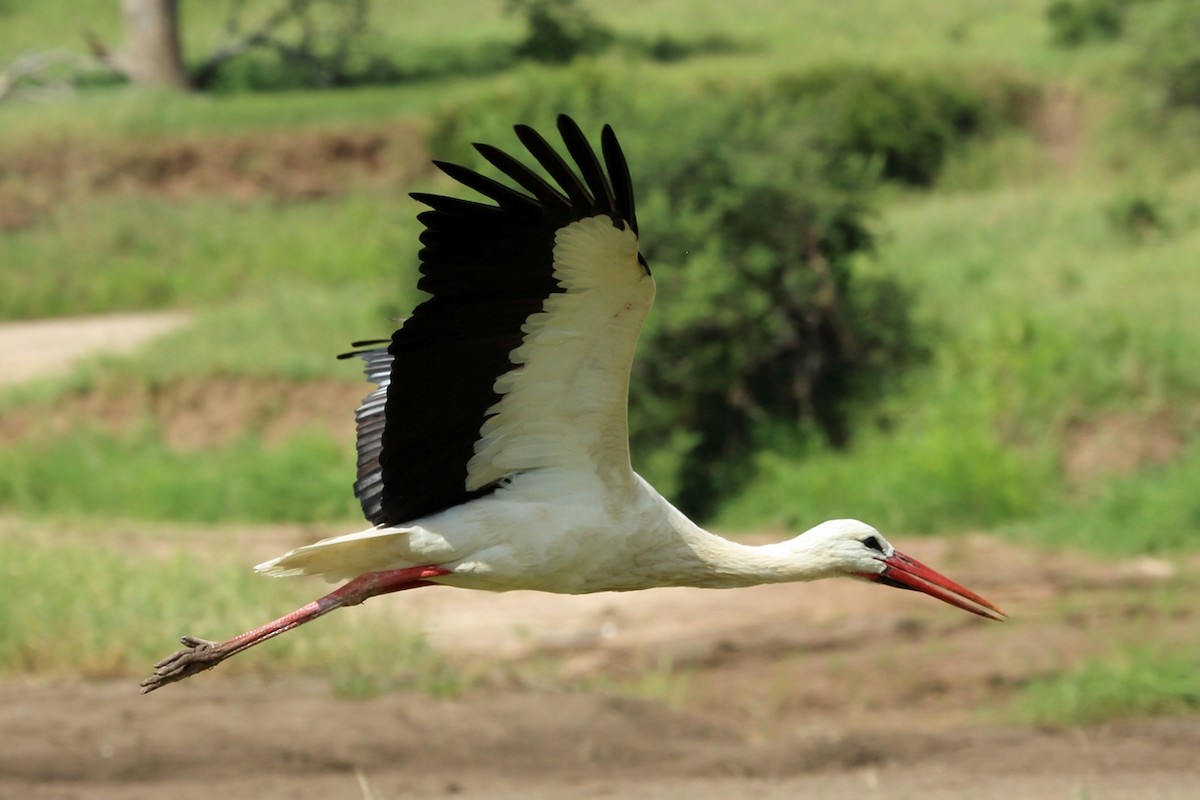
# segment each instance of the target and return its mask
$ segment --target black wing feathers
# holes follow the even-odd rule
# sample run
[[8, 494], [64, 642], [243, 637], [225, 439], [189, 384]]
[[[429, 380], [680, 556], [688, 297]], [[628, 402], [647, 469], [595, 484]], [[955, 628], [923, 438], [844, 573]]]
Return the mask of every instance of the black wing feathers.
[[601, 208], [614, 209], [615, 205], [612, 188], [605, 176], [603, 168], [579, 127], [572, 118], [561, 114], [558, 119], [558, 128], [570, 155], [576, 161], [593, 196]]
[[[497, 181], [455, 164], [435, 160], [433, 163], [450, 177], [494, 201], [502, 208], [519, 208], [536, 212], [537, 204], [521, 193]], [[422, 195], [426, 197], [439, 197], [435, 195]], [[446, 200], [455, 200], [455, 198], [442, 198]]]
[[513, 157], [490, 145], [484, 144], [474, 144], [475, 149], [490, 163], [535, 196], [537, 201], [549, 212], [556, 214], [565, 214], [570, 211], [570, 205], [566, 197], [538, 175]]
[[500, 399], [493, 389], [497, 378], [514, 368], [509, 354], [523, 343], [522, 327], [529, 316], [542, 310], [547, 297], [563, 290], [553, 275], [553, 247], [558, 229], [576, 220], [607, 214], [616, 226], [637, 229], [628, 170], [612, 130], [606, 127], [602, 147], [609, 177], [575, 122], [562, 115], [557, 125], [579, 174], [540, 136], [527, 126], [516, 126], [517, 136], [558, 187], [502, 151], [487, 145], [475, 145], [482, 156], [521, 188], [523, 192], [461, 166], [434, 162], [448, 176], [492, 201], [495, 205], [430, 194], [411, 195], [430, 209], [417, 216], [423, 225], [419, 289], [431, 294], [396, 331], [388, 347], [360, 351], [369, 377], [381, 385], [365, 399], [358, 413], [358, 479], [354, 488], [369, 522], [396, 526], [432, 514], [494, 490], [494, 485], [467, 490], [467, 467], [489, 409]]
[[570, 206], [574, 209], [585, 210], [595, 208], [595, 203], [579, 179], [558, 153], [548, 144], [544, 138], [530, 127], [523, 125], [516, 125], [515, 130], [519, 139], [553, 179], [566, 190]]
[[625, 158], [611, 126], [605, 125], [602, 131], [601, 141], [604, 158], [610, 174], [614, 191], [616, 217], [628, 221], [634, 233], [638, 233], [631, 176]]

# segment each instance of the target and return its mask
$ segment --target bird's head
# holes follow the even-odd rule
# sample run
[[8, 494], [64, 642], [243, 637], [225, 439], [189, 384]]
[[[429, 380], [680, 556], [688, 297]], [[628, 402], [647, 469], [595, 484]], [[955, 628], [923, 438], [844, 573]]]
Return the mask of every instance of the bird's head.
[[856, 520], [831, 520], [816, 526], [792, 541], [793, 546], [804, 551], [804, 557], [817, 577], [831, 577], [837, 575], [864, 579], [892, 587], [919, 591], [962, 609], [990, 619], [1002, 621], [1007, 618], [1003, 612], [988, 601], [914, 559], [898, 551], [873, 527]]

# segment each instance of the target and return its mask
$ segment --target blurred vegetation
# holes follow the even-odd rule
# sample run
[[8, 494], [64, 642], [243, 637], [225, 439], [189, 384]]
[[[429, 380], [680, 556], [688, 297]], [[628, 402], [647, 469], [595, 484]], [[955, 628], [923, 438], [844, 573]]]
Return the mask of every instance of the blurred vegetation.
[[[262, 435], [257, 417], [243, 431], [185, 450], [169, 445], [160, 419], [111, 420], [88, 415], [97, 399], [137, 393], [170, 398], [180, 385], [289, 382], [306, 388], [359, 381], [359, 366], [332, 359], [350, 340], [384, 335], [415, 303], [416, 206], [407, 190], [460, 191], [426, 169], [429, 156], [475, 164], [469, 141], [487, 141], [518, 153], [514, 121], [549, 130], [556, 112], [571, 112], [593, 139], [605, 121], [614, 124], [632, 164], [645, 252], [660, 288], [636, 365], [632, 414], [636, 466], [668, 495], [723, 529], [804, 528], [827, 517], [858, 516], [894, 534], [985, 528], [1046, 546], [1171, 557], [1200, 550], [1200, 446], [1197, 442], [1200, 202], [1197, 4], [1184, 0], [1034, 0], [844, 4], [614, 3], [459, 0], [420, 5], [374, 0], [368, 24], [343, 54], [347, 79], [323, 80], [267, 51], [226, 63], [204, 95], [140, 96], [99, 81], [56, 103], [0, 105], [0, 318], [19, 319], [118, 310], [193, 308], [193, 323], [129, 358], [90, 360], [69, 377], [17, 388], [0, 395], [0, 509], [60, 518], [339, 521], [354, 517], [350, 443], [301, 425], [281, 439]], [[122, 581], [91, 590], [114, 625], [139, 629], [136, 653], [97, 634], [85, 669], [101, 675], [123, 657], [150, 660], [196, 606], [138, 627], [120, 609], [158, 607], [121, 593], [169, 596], [196, 574], [189, 563], [108, 565], [104, 553], [4, 536], [5, 577], [21, 595], [74, 603], [71, 588], [110, 573]], [[1195, 707], [1195, 690], [1169, 653], [1108, 657], [1030, 688], [1029, 718], [1067, 720]], [[113, 0], [21, 3], [0, 2], [0, 65], [31, 48], [79, 47], [78, 25], [55, 24], [64, 15], [117, 42], [120, 20]], [[0, 620], [0, 667], [38, 670], [71, 662], [61, 645], [105, 628], [73, 607], [24, 606]], [[244, 597], [213, 600], [208, 628], [241, 626], [239, 609], [291, 604], [289, 590], [218, 565], [204, 583]], [[193, 65], [221, 38], [225, 4], [184, 3], [184, 36]], [[463, 682], [400, 634], [378, 644], [443, 692]], [[348, 656], [301, 652], [322, 638], [280, 643], [279, 660], [326, 672]], [[382, 142], [379, 158], [348, 163], [341, 147], [347, 129]], [[336, 680], [348, 691], [373, 691], [392, 679], [363, 663]], [[279, 162], [241, 144], [260, 136], [308, 142]], [[218, 155], [225, 171], [199, 181], [186, 165]], [[109, 180], [94, 168], [126, 159], [143, 173]]]
[[1160, 89], [1165, 104], [1169, 107], [1200, 109], [1200, 5], [1186, 0], [1143, 0], [1151, 4], [1144, 9], [1137, 43], [1141, 52], [1137, 67], [1147, 80]]
[[1047, 7], [1046, 18], [1051, 27], [1054, 42], [1059, 45], [1071, 47], [1098, 41], [1111, 41], [1119, 38], [1124, 28], [1126, 11], [1132, 0], [1056, 0]]
[[[672, 62], [695, 56], [743, 51], [751, 46], [719, 31], [685, 39], [666, 33], [649, 36], [637, 31], [620, 32], [602, 22], [581, 0], [497, 0], [484, 10], [476, 2], [441, 3], [443, 13], [420, 11], [397, 0], [302, 0], [288, 4], [280, 0], [238, 0], [231, 2], [181, 5], [186, 64], [195, 90], [223, 94], [399, 85], [456, 76], [485, 76], [510, 70], [524, 61], [558, 65], [613, 50], [653, 61]], [[506, 24], [475, 26], [480, 32], [469, 45], [435, 41], [412, 35], [421, 26], [397, 30], [395, 22], [426, 14], [438, 20], [453, 18], [456, 6], [478, 23], [480, 15], [503, 18]], [[107, 15], [109, 24], [86, 29], [89, 35], [109, 48], [119, 43], [114, 8]], [[80, 75], [81, 84], [91, 88], [124, 83], [122, 75], [97, 70]]]
[[881, 178], [915, 186], [931, 186], [949, 158], [968, 138], [993, 136], [1006, 126], [1025, 124], [1039, 99], [1037, 86], [1011, 75], [995, 74], [953, 78], [937, 72], [923, 73], [856, 65], [821, 69], [781, 78], [776, 103], [812, 103], [808, 114], [821, 125], [820, 143], [836, 153], [855, 155], [876, 162]]
[[1054, 42], [1060, 46], [1073, 47], [1090, 43], [1112, 42], [1128, 37], [1138, 53], [1132, 67], [1159, 93], [1166, 107], [1200, 107], [1200, 6], [1191, 0], [1057, 0], [1046, 9], [1046, 18], [1051, 28]]
[[[292, 380], [357, 380], [356, 367], [330, 359], [350, 339], [381, 335], [414, 304], [415, 206], [398, 189], [456, 190], [424, 169], [426, 154], [395, 151], [393, 130], [421, 128], [436, 156], [475, 164], [468, 142], [486, 140], [514, 150], [513, 121], [549, 127], [558, 111], [572, 112], [590, 133], [611, 121], [621, 135], [637, 180], [645, 250], [661, 289], [636, 368], [632, 418], [637, 466], [684, 506], [727, 527], [806, 526], [820, 517], [858, 515], [891, 530], [940, 531], [983, 525], [1073, 542], [1069, 520], [1087, 512], [1093, 540], [1126, 552], [1196, 541], [1194, 526], [1171, 538], [1120, 535], [1133, 521], [1119, 512], [1167, 492], [1166, 518], [1185, 521], [1188, 507], [1165, 487], [1185, 484], [1194, 444], [1181, 409], [1200, 390], [1187, 355], [1199, 342], [1188, 278], [1200, 212], [1187, 135], [1196, 124], [1183, 106], [1144, 118], [1146, 42], [1181, 10], [1169, 0], [1124, 4], [1119, 46], [1060, 50], [1038, 36], [1045, 4], [1013, 3], [989, 18], [929, 1], [852, 18], [826, 7], [747, 14], [714, 3], [673, 19], [631, 3], [619, 12], [585, 3], [456, 2], [436, 13], [376, 2], [345, 63], [377, 55], [430, 71], [388, 87], [189, 97], [134, 97], [115, 87], [92, 87], [63, 105], [5, 107], [0, 145], [14, 155], [0, 199], [6, 266], [0, 273], [0, 314], [12, 318], [137, 308], [201, 307], [193, 327], [128, 360], [91, 365], [64, 386], [8, 396], [2, 407], [19, 410], [62, 391], [86, 398], [106, 370], [115, 382], [169, 386], [182, 376], [264, 376]], [[206, 146], [239, 152], [228, 137], [298, 128], [324, 137], [332, 120], [383, 140], [383, 157], [338, 183], [304, 184], [304, 169], [329, 169], [326, 145], [301, 149], [290, 166], [268, 168], [300, 181], [285, 191], [232, 191], [221, 185], [106, 188], [84, 173], [47, 204], [33, 160], [45, 142], [95, 162], [126, 141], [168, 149], [183, 135], [203, 158]], [[36, 485], [64, 471], [52, 433], [14, 442], [0, 482], [2, 503], [28, 511], [98, 512], [254, 519], [351, 514], [346, 489], [331, 478], [306, 485], [306, 497], [255, 506], [201, 491], [166, 508], [94, 479], [95, 495]], [[1171, 463], [1081, 481], [1065, 473], [1069, 432], [1119, 413], [1174, 420], [1168, 436], [1179, 443]], [[157, 482], [188, 483], [186, 460], [152, 444], [156, 432], [79, 429], [71, 441], [96, 455], [79, 463], [144, 463]], [[248, 436], [189, 459], [248, 463], [256, 452], [282, 474], [313, 470], [332, 445], [306, 433], [284, 447]], [[535, 16], [569, 42], [570, 66], [518, 64], [517, 49], [532, 46]], [[224, 11], [185, 5], [184, 35], [193, 58], [220, 37]], [[44, 26], [50, 4], [9, 8], [0, 53]], [[77, 8], [102, 36], [117, 38], [112, 8], [87, 2]], [[226, 178], [231, 187], [265, 173], [250, 150]], [[745, 45], [692, 50], [686, 62], [653, 55], [704, 42]], [[842, 30], [878, 43], [869, 53], [839, 45]], [[274, 79], [232, 79], [229, 88], [270, 88]], [[1047, 130], [1054, 113], [1075, 115], [1063, 132]], [[1057, 112], [1066, 80], [1080, 101]], [[600, 56], [585, 53], [594, 41], [614, 43]]]
[[[280, 2], [268, 5], [260, 1], [229, 3], [225, 26], [229, 43], [246, 36], [253, 40], [246, 52], [230, 59], [206, 58], [190, 70], [193, 86], [199, 90], [234, 91], [257, 90], [291, 90], [305, 88], [326, 88], [395, 83], [402, 74], [384, 53], [380, 42], [372, 36], [370, 0], [303, 0], [286, 6]], [[269, 19], [285, 8], [291, 10], [282, 26], [264, 29], [262, 19], [248, 21], [255, 11]]]
[[1197, 654], [1194, 649], [1174, 652], [1152, 647], [1144, 647], [1109, 658], [1092, 659], [1061, 674], [1034, 682], [1023, 693], [1014, 708], [1014, 716], [1022, 722], [1066, 727], [1087, 725], [1128, 717], [1194, 713], [1200, 710], [1200, 677], [1195, 668]]
[[[375, 283], [395, 272], [398, 264], [415, 263], [415, 254], [400, 255], [402, 241], [416, 230], [415, 221], [399, 197], [381, 197], [364, 194], [347, 198], [235, 204], [202, 197], [183, 205], [165, 203], [151, 196], [122, 197], [95, 204], [83, 217], [68, 205], [52, 208], [33, 224], [4, 234], [6, 254], [14, 268], [0, 271], [0, 318], [15, 319], [70, 315], [125, 309], [156, 309], [192, 304], [213, 305], [231, 297], [249, 297], [291, 286], [321, 286], [329, 290], [355, 283]], [[416, 293], [395, 280], [394, 301], [399, 304]], [[262, 236], [267, 227], [279, 229], [280, 235]], [[18, 264], [39, 265], [35, 268], [15, 268]]]
[[599, 54], [612, 45], [615, 36], [612, 30], [599, 22], [578, 0], [507, 0], [507, 10], [523, 17], [527, 28], [526, 36], [516, 49], [516, 56], [549, 63], [566, 63], [579, 56]]
[[1114, 231], [1138, 241], [1158, 233], [1167, 233], [1167, 224], [1164, 216], [1162, 199], [1153, 198], [1141, 193], [1131, 193], [1117, 198], [1109, 208], [1109, 219]]
[[175, 450], [164, 444], [161, 432], [150, 426], [136, 433], [117, 436], [82, 425], [72, 429], [72, 437], [47, 441], [35, 436], [7, 450], [9, 456], [0, 467], [0, 480], [6, 505], [19, 509], [52, 509], [89, 515], [212, 522], [231, 519], [266, 522], [284, 519], [302, 522], [350, 518], [357, 512], [357, 502], [345, 488], [345, 476], [354, 470], [354, 458], [330, 438], [317, 432], [296, 435], [278, 446], [267, 446], [252, 434], [230, 444], [197, 450]]
[[[97, 548], [87, 529], [57, 530], [53, 540], [14, 529], [0, 530], [0, 562], [6, 590], [23, 602], [0, 604], [0, 671], [35, 673], [43, 677], [71, 674], [99, 678], [140, 674], [162, 655], [163, 646], [187, 630], [244, 630], [261, 623], [263, 608], [294, 609], [311, 598], [312, 583], [263, 580], [245, 567], [244, 557], [206, 529], [204, 544], [191, 550], [133, 559], [129, 552], [156, 553], [165, 532], [161, 528], [123, 527], [129, 551]], [[258, 658], [231, 661], [229, 672], [273, 672], [283, 668], [325, 676], [340, 694], [359, 696], [408, 687], [437, 696], [453, 696], [476, 680], [433, 651], [419, 631], [398, 624], [392, 615], [371, 613], [369, 608], [325, 627], [320, 637], [286, 637], [261, 650]], [[197, 531], [177, 527], [165, 533], [180, 541]]]

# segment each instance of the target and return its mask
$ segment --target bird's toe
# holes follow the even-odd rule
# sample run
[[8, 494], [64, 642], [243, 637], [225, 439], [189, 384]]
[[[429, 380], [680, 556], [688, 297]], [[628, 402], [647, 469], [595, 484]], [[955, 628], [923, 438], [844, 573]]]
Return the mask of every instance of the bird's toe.
[[142, 694], [147, 693], [169, 683], [175, 682], [212, 667], [225, 658], [226, 654], [218, 647], [219, 643], [192, 636], [183, 636], [180, 641], [186, 647], [155, 663], [153, 674], [140, 683]]

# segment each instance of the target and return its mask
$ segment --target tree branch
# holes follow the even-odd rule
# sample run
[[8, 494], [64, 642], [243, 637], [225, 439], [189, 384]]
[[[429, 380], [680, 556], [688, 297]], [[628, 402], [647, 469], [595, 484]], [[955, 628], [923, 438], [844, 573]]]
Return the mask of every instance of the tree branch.
[[313, 0], [288, 0], [267, 17], [255, 29], [244, 34], [240, 34], [242, 12], [244, 8], [244, 2], [236, 1], [231, 3], [229, 15], [226, 20], [225, 28], [228, 39], [217, 47], [212, 54], [199, 65], [194, 74], [193, 79], [196, 85], [202, 87], [210, 82], [221, 65], [255, 47], [277, 44], [271, 35], [280, 27], [293, 19], [304, 19], [305, 12], [311, 4]]
[[[0, 102], [19, 95], [35, 98], [69, 92], [73, 87], [74, 80], [79, 73], [105, 67], [101, 60], [66, 51], [43, 51], [20, 56], [0, 71]], [[56, 76], [54, 70], [65, 70], [66, 75]]]

